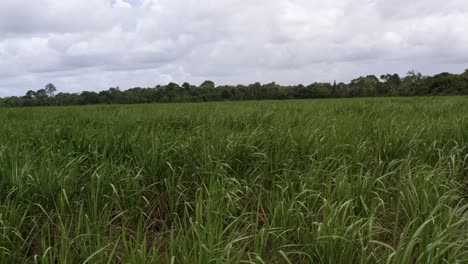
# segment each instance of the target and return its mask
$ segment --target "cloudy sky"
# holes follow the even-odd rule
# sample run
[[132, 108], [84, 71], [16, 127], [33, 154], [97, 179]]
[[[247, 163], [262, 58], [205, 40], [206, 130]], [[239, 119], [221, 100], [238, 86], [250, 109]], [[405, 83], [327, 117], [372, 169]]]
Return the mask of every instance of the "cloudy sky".
[[403, 74], [412, 69], [428, 74], [446, 71], [458, 73], [468, 68], [468, 1], [462, 0], [223, 0], [0, 0], [0, 96], [21, 95], [30, 89], [38, 90], [51, 81], [63, 92], [78, 92], [84, 90], [103, 90], [115, 85], [124, 89], [136, 86], [153, 86], [173, 81], [179, 83], [186, 81], [196, 84], [208, 79], [220, 84], [231, 84], [275, 81], [282, 84], [310, 83], [317, 81], [347, 81], [361, 75], [395, 72]]

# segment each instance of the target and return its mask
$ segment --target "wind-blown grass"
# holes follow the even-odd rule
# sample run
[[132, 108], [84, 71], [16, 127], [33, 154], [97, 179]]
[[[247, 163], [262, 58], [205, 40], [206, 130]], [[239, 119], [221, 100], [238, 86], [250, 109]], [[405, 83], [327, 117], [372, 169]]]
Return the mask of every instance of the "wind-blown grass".
[[181, 104], [0, 109], [0, 263], [362, 263], [463, 263], [468, 261], [468, 97], [444, 97], [440, 98], [363, 99]]

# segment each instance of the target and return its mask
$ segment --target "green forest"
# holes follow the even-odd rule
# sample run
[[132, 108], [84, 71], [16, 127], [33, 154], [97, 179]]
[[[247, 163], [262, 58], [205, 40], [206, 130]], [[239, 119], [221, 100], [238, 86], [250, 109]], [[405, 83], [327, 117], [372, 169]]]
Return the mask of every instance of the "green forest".
[[4, 98], [0, 98], [0, 106], [16, 107], [21, 106], [56, 106], [102, 104], [130, 104], [153, 103], [180, 102], [240, 101], [245, 100], [273, 100], [296, 99], [329, 98], [370, 97], [395, 96], [423, 96], [446, 95], [468, 95], [468, 69], [461, 74], [454, 74], [446, 72], [431, 76], [424, 76], [420, 73], [413, 70], [408, 72], [404, 77], [397, 74], [387, 74], [379, 76], [369, 75], [351, 80], [349, 83], [320, 83], [316, 82], [308, 85], [299, 84], [286, 86], [280, 85], [275, 82], [264, 84], [258, 82], [248, 85], [217, 85], [212, 81], [208, 80], [197, 86], [186, 82], [181, 85], [174, 83], [152, 87], [137, 87], [122, 91], [119, 87], [113, 87], [99, 92], [89, 91], [84, 91], [80, 93], [67, 93], [59, 92], [56, 86], [50, 83], [40, 90], [29, 90], [25, 95], [20, 97], [16, 96]]

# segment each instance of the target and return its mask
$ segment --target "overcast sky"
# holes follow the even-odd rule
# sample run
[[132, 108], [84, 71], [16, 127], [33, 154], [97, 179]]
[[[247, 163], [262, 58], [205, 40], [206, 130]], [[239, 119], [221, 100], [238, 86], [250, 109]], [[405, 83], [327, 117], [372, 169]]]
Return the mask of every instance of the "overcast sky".
[[306, 84], [317, 81], [347, 81], [361, 75], [395, 72], [402, 74], [414, 69], [428, 75], [444, 71], [459, 73], [468, 68], [468, 0], [230, 0], [0, 0], [0, 96], [21, 95], [30, 89], [37, 90], [52, 81], [61, 92], [100, 91], [116, 85], [124, 89], [137, 86], [147, 87], [172, 82], [181, 83], [185, 81], [196, 84], [208, 79], [218, 84], [232, 84], [275, 81], [281, 84]]

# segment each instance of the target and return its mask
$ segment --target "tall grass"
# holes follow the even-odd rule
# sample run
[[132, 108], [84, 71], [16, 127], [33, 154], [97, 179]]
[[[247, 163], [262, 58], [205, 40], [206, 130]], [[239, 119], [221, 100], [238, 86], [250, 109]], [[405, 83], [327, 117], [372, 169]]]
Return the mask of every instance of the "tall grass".
[[151, 105], [0, 109], [0, 263], [378, 263], [468, 263], [468, 97], [363, 99]]

